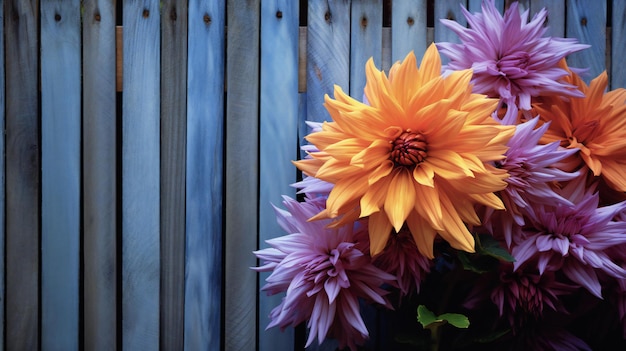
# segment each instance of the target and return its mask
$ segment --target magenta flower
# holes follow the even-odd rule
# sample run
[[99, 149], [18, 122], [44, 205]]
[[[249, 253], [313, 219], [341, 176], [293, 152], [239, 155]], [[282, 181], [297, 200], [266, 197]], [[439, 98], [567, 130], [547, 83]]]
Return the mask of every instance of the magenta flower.
[[365, 245], [359, 238], [367, 238], [367, 227], [358, 222], [351, 226], [346, 226], [330, 229], [326, 227], [330, 220], [308, 221], [308, 219], [323, 209], [324, 199], [299, 202], [285, 196], [283, 203], [287, 210], [276, 209], [278, 222], [289, 235], [266, 241], [272, 247], [256, 251], [255, 255], [263, 261], [263, 265], [254, 269], [261, 272], [271, 270], [271, 274], [266, 280], [267, 284], [261, 289], [271, 295], [286, 292], [285, 296], [280, 305], [274, 308], [270, 314], [271, 321], [267, 328], [278, 326], [283, 330], [288, 326], [295, 326], [306, 320], [309, 331], [307, 347], [317, 338], [320, 344], [327, 336], [336, 338], [342, 348], [347, 346], [352, 350], [356, 350], [356, 344], [362, 344], [369, 336], [368, 331], [360, 314], [359, 299], [392, 308], [385, 296], [388, 292], [380, 287], [384, 284], [394, 284], [395, 277], [375, 267], [366, 251], [359, 249]]
[[506, 179], [507, 187], [499, 193], [507, 211], [495, 211], [487, 209], [485, 225], [495, 236], [502, 236], [509, 247], [513, 236], [518, 234], [525, 222], [524, 217], [535, 203], [550, 205], [560, 204], [573, 205], [554, 191], [552, 186], [556, 182], [561, 182], [570, 180], [578, 176], [579, 172], [567, 173], [553, 166], [579, 150], [575, 148], [571, 149], [561, 148], [558, 142], [542, 145], [538, 144], [540, 139], [548, 128], [550, 123], [545, 123], [535, 130], [538, 121], [538, 117], [526, 122], [517, 125], [515, 134], [508, 143], [509, 149], [505, 154], [506, 158], [496, 163], [497, 167], [505, 170], [509, 173], [510, 177]]
[[439, 52], [451, 59], [446, 68], [450, 70], [459, 70], [471, 68], [474, 72], [473, 80], [475, 92], [499, 98], [508, 105], [515, 105], [524, 110], [531, 110], [531, 96], [554, 95], [584, 97], [574, 86], [560, 80], [569, 73], [558, 66], [559, 61], [570, 54], [589, 47], [589, 45], [577, 44], [577, 40], [572, 38], [563, 38], [543, 37], [546, 30], [544, 23], [548, 12], [543, 9], [528, 22], [529, 12], [525, 11], [520, 15], [517, 2], [513, 2], [503, 16], [497, 10], [492, 0], [482, 2], [482, 13], [471, 14], [463, 6], [462, 10], [470, 28], [461, 25], [451, 20], [441, 19], [442, 24], [454, 31], [461, 40], [460, 44], [447, 42], [437, 43]]
[[613, 246], [626, 243], [626, 222], [617, 218], [618, 214], [626, 209], [626, 202], [621, 202], [610, 206], [598, 207], [599, 197], [594, 186], [586, 187], [586, 177], [579, 177], [571, 181], [560, 190], [560, 194], [575, 206], [559, 205], [536, 204], [530, 212], [528, 224], [519, 240], [513, 245], [512, 254], [516, 259], [515, 269], [522, 267], [525, 263], [531, 261], [536, 262], [539, 272], [560, 270], [572, 281], [585, 288], [598, 298], [602, 298], [598, 273], [601, 272], [617, 279], [626, 279], [626, 270], [615, 263], [608, 251]]

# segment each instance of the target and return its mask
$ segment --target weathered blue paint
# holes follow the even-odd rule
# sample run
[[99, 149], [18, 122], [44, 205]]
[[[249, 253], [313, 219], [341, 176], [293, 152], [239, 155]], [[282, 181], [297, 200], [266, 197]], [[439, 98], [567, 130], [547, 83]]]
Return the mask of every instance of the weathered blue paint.
[[102, 351], [115, 349], [118, 337], [117, 292], [117, 273], [118, 203], [117, 156], [116, 82], [115, 75], [115, 4], [107, 0], [91, 0], [84, 1], [82, 46], [83, 58], [83, 109], [82, 134], [83, 160], [82, 164], [83, 176], [83, 292], [83, 311], [84, 349]]
[[186, 206], [185, 313], [184, 350], [208, 350], [219, 348], [221, 342], [222, 260], [222, 249], [223, 170], [224, 88], [225, 2], [212, 0], [189, 1], [188, 33], [187, 144], [186, 189]]
[[626, 68], [624, 63], [626, 56], [626, 2], [619, 0], [612, 0], [612, 34], [611, 55], [610, 60], [611, 64], [610, 79], [610, 89], [626, 88]]
[[41, 251], [42, 259], [42, 349], [78, 350], [79, 288], [80, 194], [81, 85], [80, 0], [72, 1], [41, 1], [41, 42], [42, 160], [42, 246]]
[[381, 69], [382, 55], [382, 0], [366, 0], [353, 2], [351, 10], [351, 21], [350, 62], [350, 80], [349, 84], [350, 88], [349, 92], [352, 97], [361, 101], [364, 93], [364, 88], [366, 83], [365, 70], [366, 63], [370, 58], [374, 58], [374, 63], [378, 69]]
[[404, 1], [393, 2], [392, 6], [391, 29], [392, 36], [391, 49], [392, 64], [398, 61], [403, 60], [410, 51], [413, 51], [419, 63], [427, 47], [427, 0], [402, 0]]
[[[267, 248], [266, 240], [286, 234], [277, 222], [273, 205], [282, 207], [282, 194], [295, 198], [295, 189], [289, 185], [296, 181], [297, 170], [291, 161], [297, 159], [298, 151], [298, 65], [299, 9], [298, 2], [290, 0], [269, 0], [261, 3], [260, 91], [260, 180], [259, 187], [259, 248]], [[263, 331], [270, 321], [269, 316], [272, 309], [281, 303], [284, 294], [269, 296], [264, 292], [259, 292], [259, 340], [258, 351], [286, 351], [294, 349], [294, 332], [291, 328], [281, 332], [278, 327]], [[269, 273], [261, 273], [259, 277], [259, 289], [264, 285]]]
[[605, 70], [606, 48], [606, 24], [607, 20], [606, 1], [600, 1], [594, 2], [575, 0], [567, 0], [566, 36], [569, 37], [577, 38], [579, 42], [592, 45], [587, 49], [570, 55], [567, 59], [568, 65], [574, 67], [583, 68], [588, 67], [589, 71], [585, 74], [581, 76], [587, 83]]
[[160, 138], [160, 29], [159, 0], [145, 1], [124, 1], [123, 20], [124, 26], [123, 45], [124, 65], [122, 121], [122, 338], [123, 348], [129, 350], [157, 350], [159, 346], [159, 298], [160, 276], [159, 186], [160, 164], [159, 142]]
[[350, 1], [346, 0], [327, 1], [323, 0], [312, 0], [308, 2], [307, 43], [307, 120], [318, 121], [330, 120], [330, 116], [323, 105], [325, 93], [333, 97], [334, 84], [340, 86], [344, 92], [349, 93], [350, 29]]
[[225, 251], [224, 314], [225, 350], [256, 350], [259, 331], [257, 317], [258, 274], [249, 268], [257, 264], [252, 251], [258, 247], [258, 189], [259, 167], [258, 155], [259, 149], [259, 56], [260, 24], [260, 3], [256, 1], [227, 0], [226, 71], [227, 88], [226, 103], [225, 168]]

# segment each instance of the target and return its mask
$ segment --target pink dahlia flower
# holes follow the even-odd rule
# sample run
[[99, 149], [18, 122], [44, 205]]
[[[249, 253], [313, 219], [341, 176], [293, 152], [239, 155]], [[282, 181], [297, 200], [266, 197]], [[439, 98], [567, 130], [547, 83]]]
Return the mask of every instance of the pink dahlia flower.
[[510, 248], [512, 239], [525, 223], [524, 217], [536, 203], [551, 204], [553, 205], [559, 203], [572, 206], [571, 202], [556, 193], [553, 186], [554, 182], [562, 182], [570, 180], [578, 176], [579, 172], [565, 172], [553, 166], [579, 150], [561, 148], [558, 142], [542, 145], [538, 143], [549, 126], [548, 122], [537, 128], [538, 116], [528, 121], [517, 125], [515, 134], [508, 143], [509, 148], [503, 160], [496, 162], [496, 166], [507, 171], [510, 176], [506, 179], [507, 187], [499, 193], [507, 211], [495, 211], [487, 209], [487, 218], [484, 225], [496, 236], [503, 236], [506, 243]]
[[287, 210], [276, 209], [278, 221], [282, 228], [290, 234], [266, 241], [271, 247], [254, 252], [256, 256], [263, 261], [263, 265], [254, 269], [258, 271], [272, 271], [271, 275], [266, 279], [267, 283], [262, 289], [270, 295], [287, 292], [281, 304], [273, 309], [270, 314], [271, 321], [267, 328], [278, 326], [283, 330], [290, 325], [295, 326], [306, 320], [309, 331], [307, 347], [317, 338], [320, 344], [327, 336], [336, 338], [342, 348], [347, 346], [352, 350], [356, 350], [356, 345], [363, 344], [369, 336], [368, 331], [360, 314], [359, 299], [392, 308], [385, 296], [388, 292], [380, 286], [387, 284], [394, 284], [395, 277], [375, 267], [366, 251], [359, 249], [364, 243], [357, 238], [367, 238], [367, 228], [359, 222], [354, 224], [337, 228], [326, 228], [331, 220], [308, 221], [308, 219], [322, 210], [324, 201], [314, 201], [299, 202], [285, 196], [283, 203]]
[[586, 177], [579, 177], [571, 181], [560, 190], [560, 194], [575, 206], [569, 206], [560, 204], [554, 205], [538, 204], [534, 206], [529, 216], [528, 226], [523, 230], [523, 237], [517, 239], [511, 253], [516, 259], [515, 270], [529, 261], [537, 262], [539, 272], [560, 270], [572, 281], [585, 288], [596, 297], [602, 298], [598, 273], [602, 273], [617, 279], [626, 279], [626, 271], [611, 256], [610, 250], [613, 246], [626, 244], [626, 222], [618, 219], [618, 215], [626, 209], [626, 201], [608, 206], [599, 207], [599, 197], [594, 186], [586, 187]]
[[570, 54], [589, 47], [589, 45], [578, 44], [576, 39], [566, 38], [543, 37], [547, 28], [543, 26], [547, 16], [545, 8], [533, 16], [532, 20], [528, 23], [529, 11], [525, 11], [520, 15], [517, 2], [512, 3], [503, 16], [499, 13], [492, 0], [482, 2], [482, 13], [471, 14], [463, 7], [463, 13], [469, 25], [469, 29], [451, 20], [441, 19], [442, 24], [454, 31], [461, 40], [460, 44], [447, 42], [437, 43], [439, 52], [451, 59], [446, 68], [452, 70], [472, 69], [474, 73], [473, 78], [475, 92], [499, 98], [508, 105], [515, 105], [524, 110], [531, 110], [531, 96], [554, 95], [584, 97], [574, 86], [561, 81], [569, 73], [558, 66], [560, 60]]

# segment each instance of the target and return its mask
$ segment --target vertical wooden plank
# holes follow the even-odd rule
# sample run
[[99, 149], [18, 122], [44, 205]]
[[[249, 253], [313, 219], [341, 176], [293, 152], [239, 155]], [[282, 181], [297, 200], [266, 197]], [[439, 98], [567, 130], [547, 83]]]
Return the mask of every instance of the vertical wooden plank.
[[581, 77], [588, 83], [592, 79], [599, 75], [605, 69], [606, 33], [606, 24], [607, 20], [606, 1], [601, 1], [593, 2], [578, 0], [567, 0], [566, 36], [576, 38], [582, 43], [592, 45], [587, 49], [570, 55], [567, 59], [568, 64], [573, 67], [589, 67], [589, 72]]
[[339, 85], [345, 92], [349, 92], [350, 32], [350, 0], [336, 0], [332, 1], [322, 0], [310, 0], [308, 4], [307, 37], [307, 120], [320, 121], [329, 120], [330, 116], [323, 105], [324, 95], [329, 94], [332, 98], [334, 85]]
[[[467, 6], [468, 11], [473, 14], [474, 13], [478, 13], [482, 12], [482, 4], [485, 0], [467, 0], [468, 5]], [[504, 13], [505, 4], [505, 0], [495, 0], [494, 3], [496, 7], [499, 11], [500, 13]]]
[[83, 47], [83, 219], [84, 232], [83, 237], [83, 277], [84, 295], [83, 300], [84, 350], [114, 350], [118, 339], [117, 324], [118, 317], [117, 312], [117, 240], [118, 236], [117, 193], [117, 129], [116, 104], [116, 64], [115, 3], [107, 0], [84, 0], [82, 43]]
[[161, 20], [162, 24], [161, 41], [161, 80], [168, 84], [161, 84], [161, 164], [160, 169], [161, 199], [160, 210], [161, 232], [161, 281], [160, 344], [161, 350], [182, 350], [184, 343], [184, 292], [185, 262], [185, 171], [186, 139], [187, 53], [187, 0], [168, 0], [161, 3]]
[[42, 143], [42, 229], [41, 237], [42, 283], [41, 302], [42, 306], [41, 337], [42, 348], [52, 350], [78, 350], [79, 284], [80, 185], [81, 86], [80, 73], [80, 1], [43, 0], [41, 4], [41, 63]]
[[39, 239], [40, 221], [40, 159], [38, 81], [38, 12], [37, 1], [9, 0], [3, 2], [5, 7], [5, 15], [6, 91], [6, 262], [6, 301], [5, 320], [6, 338], [5, 343], [7, 350], [38, 350], [40, 343], [38, 330], [39, 324], [39, 257], [40, 243]]
[[124, 34], [123, 39], [123, 54], [124, 62], [122, 122], [122, 301], [122, 341], [124, 350], [159, 350], [159, 289], [160, 285], [159, 210], [159, 190], [160, 168], [159, 164], [160, 70], [160, 33], [159, 0], [130, 0], [124, 2], [123, 13]]
[[409, 52], [413, 51], [419, 63], [427, 47], [427, 0], [404, 0], [402, 1], [392, 1], [392, 23], [391, 27], [392, 39], [392, 64], [397, 61], [404, 59]]
[[[287, 0], [271, 0], [261, 2], [261, 49], [260, 88], [261, 92], [260, 103], [260, 159], [259, 248], [267, 248], [266, 240], [286, 234], [277, 223], [275, 213], [271, 204], [281, 206], [283, 194], [295, 198], [295, 189], [288, 185], [296, 181], [297, 172], [291, 161], [297, 159], [298, 149], [297, 133], [298, 129], [298, 50], [299, 28], [299, 5], [297, 1]], [[259, 301], [259, 350], [273, 351], [294, 350], [294, 329], [290, 328], [282, 332], [277, 328], [264, 330], [270, 321], [269, 316], [271, 310], [281, 302], [283, 295], [267, 296], [264, 292], [260, 292]], [[264, 285], [269, 273], [261, 273], [259, 277], [259, 288]]]
[[559, 37], [561, 38], [565, 36], [565, 0], [532, 0], [530, 6], [530, 15], [529, 17], [531, 20], [533, 15], [539, 12], [542, 8], [546, 8], [547, 12], [548, 12], [546, 25], [549, 27], [545, 34], [547, 36]]
[[[186, 263], [185, 288], [185, 320], [184, 349], [189, 351], [218, 349], [222, 344], [221, 325], [223, 249], [223, 226], [222, 222], [223, 206], [223, 168], [224, 96], [225, 2], [212, 0], [195, 0], [189, 2], [189, 12], [187, 125], [186, 218]], [[232, 253], [238, 258], [245, 257], [246, 252]], [[253, 200], [257, 197], [252, 194], [240, 199]], [[255, 238], [255, 232], [240, 233]]]
[[[3, 318], [0, 318], [0, 351], [4, 350], [5, 340], [5, 304], [6, 300], [5, 289], [5, 211], [5, 203], [6, 199], [5, 192], [5, 158], [0, 156], [0, 316]], [[6, 92], [5, 87], [5, 71], [4, 32], [4, 4], [0, 4], [0, 67], [3, 67], [0, 70], [0, 126], [1, 130], [5, 130], [5, 96]], [[5, 155], [5, 133], [0, 133], [0, 155]]]
[[369, 58], [372, 57], [377, 68], [381, 70], [382, 58], [382, 0], [363, 0], [353, 2], [351, 10], [351, 33], [350, 56], [350, 73], [349, 92], [351, 96], [361, 101], [365, 90], [364, 89], [366, 83], [365, 72], [365, 65]]
[[626, 34], [626, 2], [618, 0], [613, 0], [612, 7], [612, 31], [611, 58], [610, 87], [611, 89], [622, 88], [626, 88], [626, 69], [623, 63], [626, 56]]
[[249, 268], [256, 265], [256, 260], [252, 252], [257, 248], [258, 234], [258, 185], [259, 169], [258, 158], [259, 68], [260, 1], [251, 0], [241, 1], [227, 0], [227, 16], [228, 30], [226, 38], [226, 64], [227, 74], [225, 161], [226, 168], [225, 213], [225, 350], [254, 350], [257, 346], [257, 274]]
[[[457, 22], [463, 26], [467, 26], [467, 22], [461, 10], [461, 6], [467, 6], [466, 1], [452, 0], [439, 0], [434, 2], [434, 42], [450, 42], [459, 43], [460, 41], [457, 35], [451, 30], [441, 24], [440, 19], [449, 19]], [[447, 62], [448, 58], [442, 55], [442, 61], [443, 63]]]

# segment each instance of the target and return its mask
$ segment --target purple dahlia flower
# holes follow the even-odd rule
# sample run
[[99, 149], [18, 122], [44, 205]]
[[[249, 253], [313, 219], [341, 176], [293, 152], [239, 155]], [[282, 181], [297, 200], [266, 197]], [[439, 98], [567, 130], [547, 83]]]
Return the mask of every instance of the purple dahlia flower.
[[533, 16], [532, 20], [528, 22], [529, 13], [527, 9], [520, 15], [517, 2], [512, 3], [503, 16], [499, 13], [492, 0], [482, 2], [482, 13], [472, 14], [463, 7], [462, 11], [469, 25], [469, 29], [452, 20], [441, 19], [442, 24], [454, 31], [461, 40], [460, 44], [447, 42], [437, 43], [439, 51], [451, 60], [445, 68], [452, 70], [473, 69], [474, 91], [499, 98], [508, 105], [515, 105], [524, 110], [531, 110], [531, 97], [535, 96], [556, 94], [566, 96], [583, 97], [582, 93], [574, 86], [561, 81], [569, 73], [558, 66], [559, 61], [570, 54], [589, 47], [589, 45], [578, 44], [576, 39], [566, 38], [542, 37], [546, 31], [544, 25], [547, 15], [545, 8]]
[[278, 326], [283, 330], [290, 325], [295, 326], [306, 320], [309, 331], [307, 347], [317, 338], [320, 344], [327, 336], [336, 338], [342, 348], [347, 346], [352, 350], [356, 350], [356, 345], [364, 343], [369, 335], [360, 313], [359, 299], [392, 308], [385, 296], [388, 292], [381, 287], [384, 284], [394, 284], [395, 277], [374, 266], [367, 251], [360, 249], [364, 245], [360, 238], [367, 238], [367, 227], [358, 222], [354, 224], [333, 229], [326, 227], [331, 220], [308, 221], [323, 208], [324, 201], [315, 200], [300, 202], [285, 196], [283, 203], [287, 210], [276, 209], [278, 222], [288, 235], [268, 240], [270, 247], [254, 252], [257, 257], [263, 261], [263, 265], [254, 269], [261, 272], [272, 271], [271, 275], [266, 279], [267, 284], [261, 289], [271, 295], [287, 292], [281, 303], [270, 312], [271, 321], [267, 328]]

